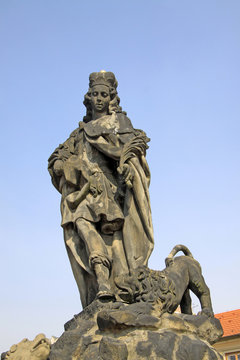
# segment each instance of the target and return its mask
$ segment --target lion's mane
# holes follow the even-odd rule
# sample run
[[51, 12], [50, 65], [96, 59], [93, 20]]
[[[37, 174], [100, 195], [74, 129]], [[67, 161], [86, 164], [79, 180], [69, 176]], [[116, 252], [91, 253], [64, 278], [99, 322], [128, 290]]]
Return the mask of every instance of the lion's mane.
[[175, 287], [173, 283], [164, 273], [164, 271], [157, 271], [149, 269], [145, 266], [142, 266], [132, 271], [131, 275], [127, 279], [127, 275], [118, 277], [116, 282], [117, 286], [129, 291], [131, 295], [132, 302], [144, 302], [157, 303], [161, 302], [161, 307], [164, 312], [170, 312], [175, 296]]

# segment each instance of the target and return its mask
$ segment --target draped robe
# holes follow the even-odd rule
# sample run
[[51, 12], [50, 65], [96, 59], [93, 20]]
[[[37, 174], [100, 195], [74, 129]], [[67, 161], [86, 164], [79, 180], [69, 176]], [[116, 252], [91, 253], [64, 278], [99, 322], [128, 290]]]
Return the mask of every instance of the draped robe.
[[[62, 223], [66, 247], [74, 275], [78, 286], [83, 308], [93, 301], [97, 292], [96, 278], [90, 264], [85, 244], [78, 234], [76, 228], [76, 220], [82, 218], [95, 224], [105, 243], [111, 263], [110, 280], [114, 287], [114, 277], [120, 274], [128, 272], [141, 265], [146, 265], [153, 248], [153, 234], [150, 204], [148, 188], [150, 183], [150, 174], [144, 153], [130, 155], [127, 161], [133, 175], [132, 187], [127, 187], [117, 170], [122, 158], [124, 148], [140, 134], [146, 134], [139, 130], [135, 130], [130, 121], [123, 113], [114, 113], [86, 123], [80, 121], [79, 126], [62, 145], [57, 148], [49, 158], [49, 170], [53, 184], [62, 195], [61, 205]], [[63, 160], [63, 175], [57, 175], [54, 169], [55, 160]]]

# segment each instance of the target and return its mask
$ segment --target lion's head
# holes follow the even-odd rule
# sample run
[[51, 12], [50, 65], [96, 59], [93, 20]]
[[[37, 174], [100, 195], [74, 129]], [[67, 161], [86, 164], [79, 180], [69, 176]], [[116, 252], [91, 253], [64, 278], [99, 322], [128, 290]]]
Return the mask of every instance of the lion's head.
[[141, 266], [130, 273], [132, 274], [124, 274], [119, 276], [114, 279], [116, 285], [118, 289], [118, 294], [120, 298], [124, 301], [128, 303], [133, 303], [142, 301], [145, 302], [156, 303], [161, 304], [162, 312], [168, 311], [171, 307], [173, 298], [175, 297], [175, 288], [173, 282], [167, 277], [163, 271], [156, 271], [152, 270], [145, 266]]

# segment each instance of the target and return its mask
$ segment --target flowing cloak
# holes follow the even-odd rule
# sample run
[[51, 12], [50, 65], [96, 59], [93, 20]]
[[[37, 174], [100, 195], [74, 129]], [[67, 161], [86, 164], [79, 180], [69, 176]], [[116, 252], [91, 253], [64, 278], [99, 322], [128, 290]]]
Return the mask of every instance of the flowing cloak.
[[[53, 184], [62, 195], [61, 205], [62, 223], [65, 241], [73, 272], [79, 289], [83, 307], [87, 306], [95, 297], [97, 291], [96, 280], [89, 263], [89, 257], [86, 252], [85, 244], [77, 233], [75, 225], [77, 219], [82, 218], [97, 224], [99, 231], [109, 248], [112, 265], [111, 277], [113, 277], [142, 265], [146, 265], [153, 248], [153, 232], [148, 188], [150, 183], [150, 173], [145, 157], [145, 151], [140, 152], [130, 152], [131, 155], [126, 158], [133, 174], [132, 188], [126, 187], [117, 171], [119, 165], [123, 160], [124, 149], [130, 144], [141, 134], [146, 135], [142, 130], [134, 130], [130, 121], [123, 113], [114, 113], [86, 123], [80, 122], [78, 129], [74, 130], [68, 139], [56, 149], [50, 157], [48, 167]], [[63, 160], [63, 175], [59, 176], [54, 172], [54, 164], [56, 160]]]

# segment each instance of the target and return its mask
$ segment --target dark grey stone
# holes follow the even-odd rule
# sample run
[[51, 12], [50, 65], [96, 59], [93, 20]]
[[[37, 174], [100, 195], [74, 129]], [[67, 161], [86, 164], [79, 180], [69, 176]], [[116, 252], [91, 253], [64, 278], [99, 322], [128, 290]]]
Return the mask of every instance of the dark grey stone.
[[99, 358], [102, 360], [110, 360], [108, 359], [117, 360], [127, 360], [128, 358], [128, 352], [126, 344], [110, 337], [103, 337], [100, 343], [99, 348]]
[[49, 360], [97, 360], [114, 359], [118, 360], [127, 359], [133, 360], [148, 359], [155, 360], [159, 359], [170, 360], [176, 355], [179, 360], [187, 360], [191, 359], [198, 360], [207, 359], [201, 357], [208, 355], [210, 359], [222, 359], [209, 344], [209, 334], [215, 334], [215, 341], [222, 335], [218, 327], [218, 320], [210, 318], [204, 315], [164, 314], [160, 317], [153, 306], [148, 303], [137, 303], [128, 305], [117, 302], [102, 303], [97, 299], [90, 305], [68, 322], [67, 329], [52, 347]]
[[160, 358], [165, 360], [172, 359], [173, 357], [173, 350], [177, 335], [169, 331], [170, 332], [164, 332], [164, 334], [155, 333], [150, 331], [148, 333], [148, 340], [146, 341], [140, 341], [137, 346], [136, 350], [138, 355], [143, 357], [147, 359], [150, 356], [154, 358], [155, 359]]
[[199, 340], [194, 340], [190, 339], [186, 336], [183, 336], [177, 351], [176, 352], [176, 356], [178, 360], [196, 360], [196, 359], [200, 360], [204, 359], [204, 355], [206, 354], [208, 350], [208, 346], [203, 342]]

